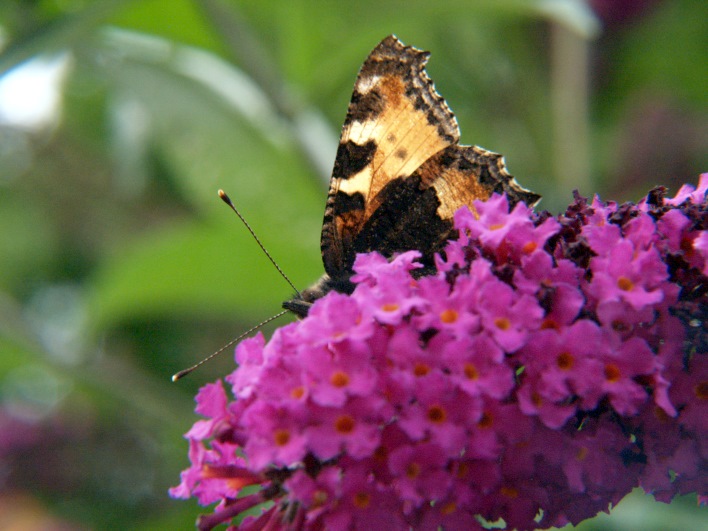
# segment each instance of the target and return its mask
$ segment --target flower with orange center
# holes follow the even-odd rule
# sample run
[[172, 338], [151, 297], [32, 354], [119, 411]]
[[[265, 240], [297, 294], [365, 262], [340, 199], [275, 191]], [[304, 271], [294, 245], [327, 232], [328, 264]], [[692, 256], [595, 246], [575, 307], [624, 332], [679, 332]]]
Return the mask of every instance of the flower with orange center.
[[409, 479], [413, 479], [417, 478], [420, 474], [421, 470], [421, 466], [417, 463], [415, 462], [411, 462], [406, 468], [406, 475]]
[[273, 436], [275, 444], [278, 446], [285, 446], [290, 440], [290, 431], [285, 429], [276, 429]]
[[629, 278], [622, 276], [617, 279], [617, 285], [620, 290], [627, 292], [632, 290], [634, 286], [634, 284]]
[[459, 316], [458, 312], [452, 309], [447, 309], [441, 312], [440, 317], [441, 322], [447, 324], [451, 324], [456, 322]]
[[331, 384], [335, 387], [340, 388], [346, 387], [349, 383], [350, 379], [348, 374], [342, 371], [335, 371], [331, 376], [330, 380]]
[[558, 323], [558, 322], [551, 318], [545, 318], [541, 324], [540, 329], [542, 330], [549, 329], [558, 330], [560, 327]]
[[617, 382], [621, 377], [621, 372], [618, 366], [614, 364], [606, 364], [604, 369], [604, 373], [605, 377], [608, 382]]
[[293, 388], [290, 394], [292, 398], [299, 400], [300, 399], [305, 395], [305, 388], [302, 386], [298, 386], [294, 388]]
[[421, 377], [427, 375], [430, 371], [430, 366], [427, 364], [420, 362], [419, 362], [414, 365], [413, 372], [416, 377]]
[[532, 241], [529, 241], [523, 245], [521, 249], [522, 253], [526, 254], [530, 254], [536, 250], [538, 246], [536, 242]]
[[336, 431], [342, 434], [349, 434], [354, 430], [355, 426], [355, 421], [351, 416], [347, 415], [342, 415], [336, 419], [335, 423], [335, 427]]
[[562, 370], [569, 370], [573, 367], [574, 363], [574, 359], [573, 355], [568, 352], [562, 352], [557, 356], [556, 363], [558, 367]]
[[480, 374], [477, 368], [474, 364], [468, 362], [464, 364], [463, 372], [465, 376], [468, 380], [477, 380]]
[[365, 509], [369, 507], [371, 500], [371, 494], [365, 491], [361, 491], [356, 493], [353, 497], [353, 505], [360, 509]]
[[510, 320], [506, 317], [499, 317], [494, 320], [494, 322], [495, 326], [501, 330], [505, 331], [509, 329], [511, 325], [511, 324]]
[[429, 408], [427, 414], [428, 419], [433, 423], [439, 424], [445, 421], [447, 416], [445, 409], [439, 405], [434, 405]]

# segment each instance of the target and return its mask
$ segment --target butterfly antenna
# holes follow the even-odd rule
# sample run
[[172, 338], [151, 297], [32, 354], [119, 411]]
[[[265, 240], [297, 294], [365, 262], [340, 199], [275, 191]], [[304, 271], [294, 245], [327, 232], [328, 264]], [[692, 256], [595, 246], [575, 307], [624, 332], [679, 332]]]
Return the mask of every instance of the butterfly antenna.
[[300, 293], [299, 291], [273, 258], [267, 250], [246, 220], [235, 206], [230, 198], [223, 190], [219, 189], [218, 192], [219, 197], [233, 210], [245, 226], [261, 249], [274, 266], [279, 273], [297, 294], [299, 297]]
[[256, 325], [237, 337], [233, 339], [210, 355], [189, 368], [180, 371], [174, 374], [171, 379], [174, 382], [186, 376], [227, 349], [234, 344], [262, 327], [268, 323], [282, 316], [288, 312], [286, 309], [270, 317]]

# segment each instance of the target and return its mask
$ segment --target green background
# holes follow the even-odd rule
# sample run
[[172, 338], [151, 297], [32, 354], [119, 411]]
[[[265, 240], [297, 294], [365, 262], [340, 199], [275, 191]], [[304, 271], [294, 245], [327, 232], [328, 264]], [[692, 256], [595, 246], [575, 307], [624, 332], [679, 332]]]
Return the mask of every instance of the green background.
[[[579, 1], [552, 0], [292, 2], [204, 0], [5, 0], [0, 3], [0, 76], [9, 76], [35, 58], [64, 61], [60, 114], [48, 126], [35, 129], [0, 123], [0, 529], [47, 529], [49, 524], [81, 529], [191, 529], [200, 510], [195, 501], [171, 501], [166, 492], [187, 465], [187, 446], [182, 436], [196, 419], [192, 399], [198, 387], [232, 370], [230, 352], [175, 385], [169, 378], [276, 311], [292, 293], [234, 215], [215, 197], [218, 187], [227, 191], [294, 284], [303, 288], [320, 276], [319, 236], [328, 176], [356, 72], [369, 51], [385, 36], [394, 32], [406, 43], [433, 52], [427, 70], [459, 119], [463, 141], [505, 154], [509, 169], [523, 185], [545, 195], [541, 206], [557, 214], [571, 199], [572, 190], [622, 201], [638, 199], [657, 183], [676, 188], [706, 170], [708, 4], [702, 0], [594, 2], [595, 12]], [[706, 515], [690, 496], [666, 506], [636, 493], [610, 515], [583, 524], [581, 529], [698, 529]]]

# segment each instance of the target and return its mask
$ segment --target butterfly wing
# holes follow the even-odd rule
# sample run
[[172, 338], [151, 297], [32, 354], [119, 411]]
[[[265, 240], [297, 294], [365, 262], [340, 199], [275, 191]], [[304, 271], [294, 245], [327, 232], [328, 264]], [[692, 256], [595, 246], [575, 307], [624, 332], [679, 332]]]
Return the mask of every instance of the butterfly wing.
[[363, 247], [355, 242], [361, 240], [358, 236], [366, 224], [391, 195], [384, 192], [394, 180], [409, 177], [428, 159], [448, 146], [456, 144], [459, 139], [459, 129], [455, 118], [445, 102], [436, 92], [424, 69], [429, 53], [404, 45], [394, 36], [389, 36], [374, 49], [364, 63], [359, 73], [343, 127], [327, 198], [321, 242], [325, 271], [334, 279], [349, 272], [356, 252], [363, 252], [369, 248], [377, 249], [373, 237], [370, 244]]
[[454, 115], [444, 100], [436, 91], [425, 70], [429, 53], [404, 45], [395, 36], [388, 36], [372, 51], [359, 72], [343, 127], [326, 205], [321, 241], [322, 254], [326, 273], [333, 279], [348, 279], [356, 253], [377, 251], [386, 256], [412, 249], [421, 250], [424, 263], [432, 264], [432, 258], [454, 234], [452, 220], [454, 212], [463, 205], [471, 206], [475, 199], [485, 200], [494, 192], [507, 192], [511, 199], [533, 204], [541, 197], [520, 187], [506, 170], [501, 156], [478, 147], [459, 145], [459, 128]]
[[472, 209], [474, 199], [486, 200], [493, 192], [506, 192], [512, 202], [523, 201], [532, 206], [541, 197], [520, 187], [506, 170], [501, 156], [478, 147], [459, 145], [459, 130], [455, 117], [442, 97], [438, 95], [424, 68], [430, 53], [402, 44], [395, 36], [388, 36], [372, 51], [359, 72], [343, 127], [327, 198], [321, 240], [322, 255], [326, 274], [314, 285], [282, 305], [299, 316], [306, 316], [312, 303], [329, 291], [352, 292], [354, 285], [349, 281], [356, 253], [376, 251], [388, 257], [396, 253], [416, 249], [421, 251], [423, 266], [432, 266], [434, 254], [443, 250], [446, 241], [454, 237], [453, 214], [459, 207], [466, 205]]

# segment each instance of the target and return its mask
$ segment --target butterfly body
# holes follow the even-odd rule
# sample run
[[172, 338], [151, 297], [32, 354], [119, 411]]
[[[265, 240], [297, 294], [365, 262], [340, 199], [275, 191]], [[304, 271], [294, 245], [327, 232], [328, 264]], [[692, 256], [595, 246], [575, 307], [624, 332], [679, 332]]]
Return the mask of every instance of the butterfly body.
[[326, 274], [314, 285], [283, 304], [284, 308], [304, 318], [314, 300], [333, 290], [350, 294], [354, 287], [350, 280], [355, 254], [376, 251], [387, 257], [413, 249], [420, 250], [424, 267], [432, 267], [434, 254], [442, 251], [446, 241], [455, 237], [452, 214], [464, 204], [473, 209], [473, 200], [486, 200], [494, 192], [507, 194], [512, 203], [520, 201], [533, 205], [540, 199], [539, 195], [522, 188], [506, 170], [502, 156], [479, 147], [459, 145], [459, 128], [454, 115], [442, 97], [438, 95], [424, 68], [430, 53], [403, 44], [394, 36], [388, 36], [372, 51], [359, 72], [342, 130], [326, 204], [320, 245]]

